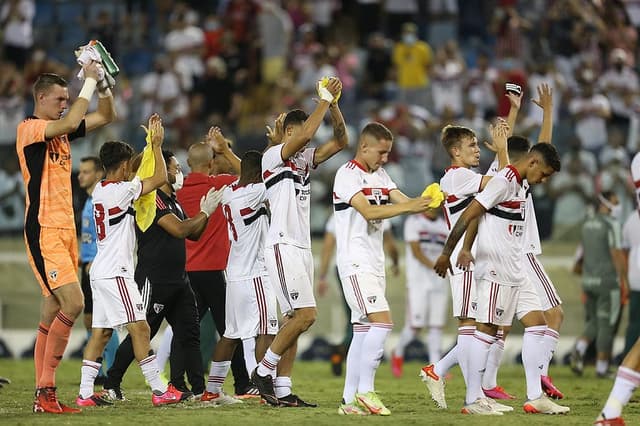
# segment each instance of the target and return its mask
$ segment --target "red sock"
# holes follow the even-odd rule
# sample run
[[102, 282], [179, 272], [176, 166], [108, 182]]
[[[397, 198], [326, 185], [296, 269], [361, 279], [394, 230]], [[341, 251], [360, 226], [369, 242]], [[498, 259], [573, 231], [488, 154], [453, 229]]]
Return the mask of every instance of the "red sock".
[[42, 372], [43, 360], [49, 329], [47, 326], [42, 323], [39, 323], [34, 350], [35, 377], [36, 387], [39, 387], [39, 383]]
[[74, 321], [60, 311], [59, 311], [56, 317], [51, 324], [44, 354], [42, 370], [39, 387], [51, 387], [55, 386], [55, 371], [61, 360], [67, 345]]

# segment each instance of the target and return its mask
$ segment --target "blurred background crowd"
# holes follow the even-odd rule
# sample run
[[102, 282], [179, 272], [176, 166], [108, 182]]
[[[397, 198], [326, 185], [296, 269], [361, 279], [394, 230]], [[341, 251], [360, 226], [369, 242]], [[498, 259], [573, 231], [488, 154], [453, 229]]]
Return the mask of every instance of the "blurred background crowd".
[[[474, 128], [480, 141], [487, 138], [487, 125], [497, 116], [506, 116], [510, 105], [504, 93], [504, 82], [520, 83], [525, 93], [515, 132], [536, 139], [543, 114], [530, 101], [538, 84], [545, 82], [554, 90], [554, 143], [562, 154], [563, 170], [535, 191], [537, 214], [542, 238], [575, 236], [595, 193], [614, 189], [624, 206], [624, 218], [634, 207], [634, 190], [628, 167], [632, 156], [639, 150], [640, 96], [637, 59], [640, 0], [245, 0], [193, 1], [155, 0], [4, 0], [0, 8], [0, 39], [3, 43], [0, 64], [0, 233], [21, 233], [24, 210], [24, 191], [15, 153], [15, 128], [32, 109], [31, 85], [40, 72], [56, 72], [70, 80], [72, 100], [79, 89], [74, 49], [92, 39], [100, 39], [122, 69], [116, 86], [118, 122], [73, 147], [77, 168], [81, 156], [95, 154], [102, 141], [121, 138], [140, 149], [144, 146], [144, 134], [139, 127], [153, 111], [160, 113], [167, 128], [168, 144], [187, 170], [185, 148], [201, 139], [211, 125], [218, 125], [235, 143], [236, 152], [265, 148], [265, 127], [281, 112], [295, 107], [312, 108], [316, 80], [325, 75], [337, 75], [345, 86], [340, 103], [349, 128], [352, 150], [361, 126], [372, 119], [385, 123], [396, 135], [388, 171], [408, 195], [418, 195], [428, 182], [439, 179], [449, 161], [439, 141], [441, 127], [453, 122]], [[340, 153], [313, 183], [312, 230], [321, 232], [330, 209], [330, 189], [335, 171], [354, 151]], [[319, 141], [332, 137], [329, 123], [316, 134]], [[485, 169], [492, 160], [492, 153], [484, 149], [481, 162]]]

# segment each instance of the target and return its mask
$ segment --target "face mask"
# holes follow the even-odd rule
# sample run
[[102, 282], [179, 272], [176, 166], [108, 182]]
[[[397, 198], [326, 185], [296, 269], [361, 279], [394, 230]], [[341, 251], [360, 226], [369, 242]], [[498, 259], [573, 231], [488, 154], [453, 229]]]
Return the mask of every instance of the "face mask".
[[408, 33], [410, 34], [404, 34], [403, 37], [403, 42], [407, 44], [414, 44], [417, 40], [417, 36], [414, 34]]
[[178, 171], [175, 176], [175, 181], [172, 185], [172, 186], [175, 192], [179, 190], [183, 187], [184, 177], [183, 173], [180, 171]]
[[602, 196], [598, 195], [599, 200], [601, 201], [603, 205], [610, 209], [610, 215], [614, 218], [618, 219], [621, 217], [622, 213], [622, 205], [620, 204], [613, 204], [608, 200]]

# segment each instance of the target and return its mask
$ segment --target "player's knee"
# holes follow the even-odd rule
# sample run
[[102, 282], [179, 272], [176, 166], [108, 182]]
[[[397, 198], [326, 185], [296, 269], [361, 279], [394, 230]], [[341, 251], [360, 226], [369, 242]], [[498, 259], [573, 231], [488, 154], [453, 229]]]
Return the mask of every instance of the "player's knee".
[[60, 309], [66, 316], [70, 317], [75, 320], [84, 310], [84, 302], [81, 298], [80, 300], [66, 300], [61, 303]]
[[145, 339], [150, 340], [150, 329], [148, 323], [145, 321], [138, 321], [131, 323], [126, 327], [131, 335], [132, 339]]
[[296, 318], [299, 324], [300, 330], [304, 331], [308, 330], [315, 322], [317, 317], [317, 313], [316, 309], [312, 308], [306, 308], [296, 312]]

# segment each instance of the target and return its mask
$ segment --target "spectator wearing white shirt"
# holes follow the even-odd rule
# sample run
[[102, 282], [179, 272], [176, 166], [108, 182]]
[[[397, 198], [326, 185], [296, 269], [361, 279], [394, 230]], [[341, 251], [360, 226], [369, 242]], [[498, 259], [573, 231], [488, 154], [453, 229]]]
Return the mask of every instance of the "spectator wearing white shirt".
[[590, 69], [582, 73], [583, 81], [580, 93], [570, 100], [569, 105], [569, 111], [573, 117], [575, 122], [575, 130], [582, 143], [582, 147], [591, 152], [597, 156], [601, 150], [607, 143], [607, 121], [610, 117], [611, 113], [611, 109], [609, 101], [605, 95], [595, 92], [593, 82], [593, 73]]
[[633, 96], [638, 92], [639, 86], [638, 74], [633, 68], [627, 65], [628, 59], [628, 55], [626, 51], [620, 48], [616, 48], [611, 51], [610, 58], [610, 66], [598, 80], [598, 85], [601, 91], [607, 94], [611, 107], [611, 124], [627, 128], [631, 113], [631, 107]]
[[35, 2], [32, 0], [9, 0], [3, 2], [0, 12], [0, 26], [3, 30], [3, 44], [4, 56], [15, 63], [19, 68], [23, 68], [28, 58], [28, 54], [34, 43], [33, 34], [33, 21], [35, 14]]

